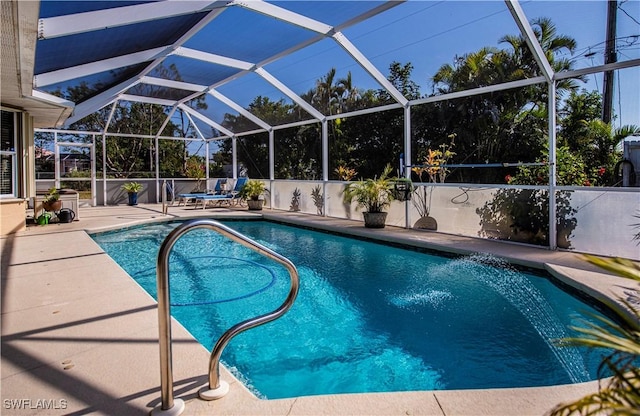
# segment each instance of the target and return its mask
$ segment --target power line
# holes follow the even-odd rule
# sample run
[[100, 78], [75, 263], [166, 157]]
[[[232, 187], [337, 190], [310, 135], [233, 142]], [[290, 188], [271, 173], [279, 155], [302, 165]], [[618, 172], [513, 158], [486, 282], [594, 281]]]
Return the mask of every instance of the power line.
[[[480, 17], [471, 21], [458, 25], [438, 33], [432, 34], [423, 38], [407, 43], [401, 45], [380, 53], [376, 55], [368, 56], [368, 59], [372, 60], [423, 42], [446, 34], [467, 26], [471, 25], [503, 13], [508, 11], [505, 9], [486, 15]], [[356, 40], [371, 34], [384, 28], [390, 26], [408, 18], [424, 12], [429, 9], [445, 3], [443, 0], [429, 5], [386, 24], [375, 28], [351, 39]], [[334, 45], [331, 47], [320, 51], [313, 56], [309, 56], [295, 61], [288, 65], [288, 67], [316, 57], [321, 54], [326, 53], [338, 47]], [[357, 65], [354, 63], [338, 69], [343, 70]], [[316, 80], [309, 78], [294, 85], [296, 85]]]
[[[568, 61], [574, 62], [584, 58], [590, 58], [594, 55], [604, 53], [606, 40], [583, 48], [581, 50], [574, 53], [575, 56]], [[640, 35], [628, 35], [626, 36], [622, 36], [615, 39], [617, 45], [616, 48], [616, 52], [631, 49], [636, 49], [631, 47], [639, 43], [640, 39]], [[562, 52], [557, 54], [559, 57], [569, 55], [569, 52]], [[626, 44], [620, 45], [623, 41]]]
[[406, 44], [401, 46], [379, 54], [371, 57], [372, 59], [380, 57], [385, 55], [405, 48], [429, 40], [436, 38], [448, 33], [455, 31], [459, 29], [476, 23], [487, 19], [506, 12], [506, 10], [502, 10], [480, 17], [477, 19], [458, 25], [448, 29], [428, 36]]
[[629, 17], [632, 21], [639, 25], [640, 25], [640, 22], [637, 20], [632, 16], [625, 10], [622, 8], [622, 4], [626, 3], [627, 1], [625, 0], [623, 1], [621, 1], [618, 6], [618, 10], [622, 11], [625, 15]]

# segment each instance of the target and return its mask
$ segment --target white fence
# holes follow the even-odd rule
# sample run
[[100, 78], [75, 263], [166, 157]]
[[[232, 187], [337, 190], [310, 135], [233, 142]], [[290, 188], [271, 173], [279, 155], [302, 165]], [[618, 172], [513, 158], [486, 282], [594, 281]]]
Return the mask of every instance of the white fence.
[[[548, 245], [548, 209], [547, 192], [544, 187], [487, 186], [463, 184], [430, 184], [431, 199], [429, 216], [435, 218], [438, 232], [480, 238], [498, 239], [528, 244]], [[557, 243], [560, 248], [582, 252], [640, 260], [640, 241], [633, 239], [640, 231], [640, 190], [636, 188], [605, 188], [559, 187], [556, 193], [557, 215]], [[305, 213], [319, 215], [313, 196], [314, 188], [319, 187], [326, 198], [326, 216], [362, 220], [362, 214], [354, 205], [344, 205], [341, 194], [346, 183], [331, 181], [326, 183], [309, 181], [280, 181], [271, 183], [273, 208], [280, 210], [298, 209]], [[387, 225], [413, 227], [420, 217], [414, 203], [394, 201], [388, 210]], [[296, 189], [300, 193], [293, 204]]]
[[[436, 220], [438, 232], [471, 237], [494, 239], [544, 246], [548, 245], [548, 204], [546, 187], [452, 184], [428, 184], [431, 194], [429, 216]], [[556, 190], [557, 242], [559, 248], [608, 256], [616, 256], [640, 260], [640, 241], [634, 238], [640, 231], [640, 190], [635, 188], [560, 187]], [[266, 196], [267, 208], [340, 218], [362, 220], [362, 213], [354, 205], [343, 204], [342, 191], [346, 183], [338, 181], [313, 181], [277, 180], [272, 182], [264, 180], [270, 193]], [[138, 197], [138, 203], [158, 203], [162, 180], [158, 184], [154, 179], [108, 179], [106, 183], [106, 204], [102, 180], [97, 180], [97, 205], [127, 204], [127, 194], [120, 188], [123, 183], [134, 180], [144, 185]], [[411, 228], [421, 218], [414, 203], [394, 201], [388, 210], [387, 225]], [[175, 188], [175, 194], [193, 192], [197, 187], [197, 181], [188, 179], [167, 179]], [[199, 189], [212, 189], [218, 179], [213, 178], [208, 183], [202, 182]], [[46, 189], [53, 185], [53, 181], [38, 181], [38, 188]]]

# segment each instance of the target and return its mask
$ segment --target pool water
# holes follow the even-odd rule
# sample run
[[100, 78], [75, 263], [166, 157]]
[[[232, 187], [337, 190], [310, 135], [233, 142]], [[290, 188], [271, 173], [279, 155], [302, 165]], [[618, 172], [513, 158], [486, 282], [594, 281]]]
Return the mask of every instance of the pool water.
[[[280, 319], [236, 336], [223, 352], [222, 362], [260, 397], [271, 399], [319, 394], [540, 386], [573, 383], [595, 379], [602, 353], [573, 347], [558, 347], [553, 340], [574, 335], [568, 326], [582, 326], [599, 312], [558, 288], [547, 278], [518, 271], [497, 259], [485, 255], [451, 258], [264, 221], [226, 221], [229, 226], [291, 259], [300, 272], [300, 291], [293, 308]], [[210, 351], [222, 332], [240, 321], [271, 311], [282, 303], [289, 289], [289, 275], [282, 266], [210, 230], [197, 229], [186, 234], [175, 245], [170, 258], [170, 292], [173, 316]], [[157, 296], [155, 266], [160, 244], [177, 223], [164, 223], [92, 236], [151, 296]]]

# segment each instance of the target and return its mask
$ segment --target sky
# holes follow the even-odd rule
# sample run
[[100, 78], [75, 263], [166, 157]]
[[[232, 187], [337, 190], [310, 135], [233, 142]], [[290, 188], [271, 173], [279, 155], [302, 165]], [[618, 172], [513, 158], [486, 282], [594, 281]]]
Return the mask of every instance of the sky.
[[[507, 47], [497, 41], [506, 34], [518, 35], [519, 31], [503, 1], [437, 1], [415, 0], [398, 6], [343, 32], [359, 50], [364, 53], [385, 77], [391, 62], [411, 63], [414, 69], [412, 79], [420, 85], [422, 94], [428, 94], [433, 89], [430, 80], [441, 65], [453, 62], [455, 56], [474, 52], [485, 46]], [[520, 2], [528, 20], [540, 17], [550, 17], [557, 28], [558, 34], [567, 35], [577, 40], [577, 48], [573, 55], [565, 55], [574, 62], [575, 70], [603, 64], [606, 21], [606, 0], [576, 1], [547, 1], [532, 0]], [[357, 87], [379, 89], [378, 84], [355, 63], [334, 41], [328, 39], [267, 66], [267, 70], [286, 83], [289, 88], [301, 94], [313, 87], [315, 81], [323, 77], [332, 66], [336, 68], [338, 77], [345, 77], [350, 70]], [[614, 100], [614, 110], [617, 115], [616, 124], [640, 124], [640, 68], [617, 70]], [[640, 59], [640, 0], [619, 1], [618, 20], [618, 60]], [[258, 94], [278, 99], [282, 96], [277, 90], [255, 76], [247, 76], [220, 90], [245, 106]], [[602, 90], [602, 75], [589, 75], [584, 88]]]

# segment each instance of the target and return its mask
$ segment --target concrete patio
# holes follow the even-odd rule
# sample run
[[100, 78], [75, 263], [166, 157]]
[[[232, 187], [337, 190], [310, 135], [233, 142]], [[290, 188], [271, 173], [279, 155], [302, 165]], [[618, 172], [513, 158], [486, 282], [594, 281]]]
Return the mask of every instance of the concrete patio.
[[[620, 295], [629, 284], [626, 280], [604, 275], [582, 260], [577, 254], [391, 227], [380, 230], [365, 229], [360, 222], [334, 219], [294, 213], [265, 210], [260, 214], [222, 208], [194, 210], [190, 207], [170, 207], [168, 215], [163, 215], [161, 205], [82, 207], [80, 222], [30, 227], [25, 231], [2, 238], [2, 415], [104, 414], [109, 415], [146, 415], [160, 403], [160, 374], [158, 344], [158, 322], [156, 302], [92, 241], [87, 233], [173, 218], [262, 215], [266, 218], [295, 223], [459, 253], [485, 252], [504, 257], [517, 264], [547, 268], [556, 276], [615, 306], [610, 298]], [[173, 364], [175, 396], [187, 402], [184, 414], [285, 415], [541, 415], [560, 402], [573, 399], [596, 390], [597, 382], [555, 387], [484, 390], [436, 391], [303, 397], [277, 400], [259, 400], [223, 369], [222, 378], [231, 384], [230, 393], [220, 401], [206, 402], [197, 398], [197, 390], [206, 384], [209, 353], [178, 324], [173, 322]]]

